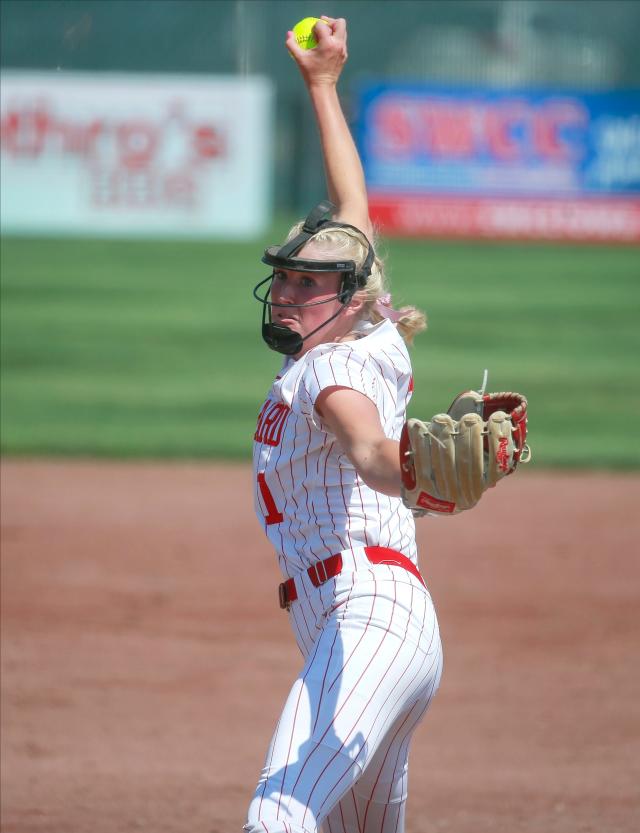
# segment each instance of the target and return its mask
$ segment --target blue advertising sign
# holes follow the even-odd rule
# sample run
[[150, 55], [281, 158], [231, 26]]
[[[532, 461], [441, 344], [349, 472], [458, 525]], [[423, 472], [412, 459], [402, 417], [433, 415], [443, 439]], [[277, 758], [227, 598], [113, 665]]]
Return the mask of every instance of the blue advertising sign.
[[[597, 208], [609, 211], [613, 202], [620, 210], [612, 240], [621, 233], [623, 239], [634, 239], [640, 219], [640, 91], [585, 93], [570, 91], [495, 90], [432, 87], [413, 84], [370, 84], [361, 90], [357, 137], [374, 210], [377, 204], [383, 225], [413, 234], [421, 228], [404, 228], [408, 207], [425, 209], [437, 218], [437, 205], [447, 205], [447, 211], [466, 204], [468, 217], [495, 205], [535, 200], [539, 217], [545, 205], [556, 216], [565, 202], [576, 226], [576, 210], [582, 217], [592, 212], [586, 226], [598, 224], [592, 211]], [[591, 237], [587, 228], [573, 236]], [[581, 211], [580, 201], [590, 200]], [[557, 236], [572, 236], [559, 230]], [[422, 232], [429, 233], [428, 222]]]

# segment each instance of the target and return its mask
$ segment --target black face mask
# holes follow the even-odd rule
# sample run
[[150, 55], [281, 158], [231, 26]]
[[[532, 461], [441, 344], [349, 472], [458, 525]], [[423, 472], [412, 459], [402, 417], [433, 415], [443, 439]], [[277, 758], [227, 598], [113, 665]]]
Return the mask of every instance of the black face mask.
[[[299, 234], [281, 247], [273, 246], [266, 249], [261, 261], [275, 268], [301, 272], [314, 272], [318, 273], [337, 272], [341, 273], [341, 283], [339, 292], [330, 298], [305, 304], [276, 304], [269, 300], [274, 276], [274, 272], [255, 286], [253, 292], [254, 297], [263, 304], [262, 325], [262, 337], [270, 348], [286, 355], [294, 355], [300, 352], [306, 339], [313, 335], [336, 318], [350, 301], [357, 290], [365, 285], [375, 258], [374, 250], [369, 242], [366, 260], [359, 270], [355, 262], [350, 260], [322, 261], [299, 258], [294, 256], [317, 231], [333, 228], [354, 230], [366, 238], [362, 232], [351, 225], [334, 222], [326, 218], [336, 209], [329, 201], [323, 201], [308, 215]], [[272, 307], [303, 308], [328, 303], [336, 300], [340, 301], [342, 308], [328, 318], [314, 330], [303, 337], [286, 326], [274, 324], [272, 317]], [[258, 293], [258, 289], [269, 282], [262, 298]]]

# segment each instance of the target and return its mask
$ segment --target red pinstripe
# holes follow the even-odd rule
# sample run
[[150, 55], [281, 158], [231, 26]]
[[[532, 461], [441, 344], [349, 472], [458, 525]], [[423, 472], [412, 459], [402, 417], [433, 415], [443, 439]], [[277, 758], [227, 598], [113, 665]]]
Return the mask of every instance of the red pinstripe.
[[[353, 649], [350, 654], [343, 663], [341, 670], [335, 678], [329, 688], [330, 692], [337, 681], [344, 672], [349, 661], [353, 657], [362, 641], [371, 622], [371, 618], [372, 618], [376, 600], [376, 593], [375, 590], [372, 599], [372, 605], [367, 624], [355, 647]], [[369, 571], [372, 575], [374, 582], [375, 587], [375, 577], [372, 571]]]
[[[338, 550], [342, 551], [344, 548], [342, 542], [340, 541], [335, 548], [332, 548], [326, 541], [321, 531], [320, 526], [318, 526], [318, 532], [324, 548], [324, 552], [323, 556], [330, 555], [334, 554], [334, 550]], [[315, 501], [312, 500], [313, 509], [316, 516], [318, 511], [316, 506]]]
[[359, 475], [356, 480], [356, 483], [360, 500], [364, 522], [364, 533], [365, 545], [368, 546], [370, 545], [370, 541], [367, 532], [367, 514], [365, 508], [360, 484], [360, 480]]
[[404, 530], [403, 525], [401, 521], [400, 514], [400, 503], [397, 503], [393, 514], [397, 517], [397, 523], [396, 527], [400, 533], [400, 546], [397, 548], [401, 551], [405, 551], [404, 550], [407, 545], [406, 542], [411, 543], [411, 540]]
[[[314, 749], [310, 752], [301, 768], [295, 783], [292, 788], [292, 792], [297, 785], [303, 772], [313, 753], [321, 744], [324, 739], [331, 728], [333, 724], [330, 723], [325, 730], [320, 738], [316, 743]], [[364, 673], [372, 662], [373, 658], [372, 656], [364, 670], [341, 705], [339, 709], [334, 713], [333, 718], [334, 721], [342, 711], [345, 707], [352, 695], [354, 691], [361, 679]], [[333, 684], [329, 687], [328, 691], [330, 691], [333, 686], [340, 675], [340, 673]], [[357, 644], [361, 643], [362, 637], [361, 637]], [[346, 664], [346, 662], [343, 666], [343, 671]], [[378, 648], [373, 656], [375, 657], [375, 653], [377, 653]], [[375, 603], [375, 594], [374, 596], [374, 605]], [[370, 615], [369, 622], [370, 622], [371, 617]], [[341, 749], [344, 745], [343, 742]], [[351, 655], [353, 657], [353, 651]]]
[[[357, 726], [360, 719], [365, 712], [386, 676], [389, 670], [393, 665], [405, 642], [408, 629], [409, 622], [407, 622], [407, 628], [405, 632], [405, 636], [399, 645], [385, 672], [380, 675], [380, 679], [364, 706], [350, 731], [346, 734], [345, 739], [348, 738]], [[370, 666], [373, 659], [377, 654], [390, 631], [397, 604], [397, 593], [394, 580], [394, 599], [391, 617], [389, 624], [389, 628], [385, 631], [382, 639], [370, 661], [365, 668], [352, 689], [352, 693]], [[389, 697], [408, 669], [417, 650], [417, 646], [411, 659], [391, 690]], [[309, 797], [310, 798], [322, 775], [331, 762], [339, 755], [341, 750], [338, 750], [318, 778]], [[375, 719], [365, 740], [365, 744], [369, 737], [372, 733], [375, 726]], [[341, 776], [336, 783], [339, 783], [349, 770], [347, 769]], [[344, 702], [340, 710], [336, 713], [336, 717], [344, 706]], [[366, 814], [364, 821], [366, 827]], [[346, 697], [345, 703], [350, 698]]]
[[[379, 545], [382, 546], [386, 546], [391, 548], [392, 543], [391, 538], [391, 534], [388, 523], [382, 523], [382, 517], [387, 518], [390, 514], [391, 500], [389, 496], [384, 495], [376, 493], [376, 497], [378, 502], [378, 506], [380, 506], [380, 501], [379, 497], [382, 498], [384, 510], [384, 516], [381, 509], [379, 512], [380, 522]], [[386, 540], [384, 540], [384, 536], [386, 536]]]
[[361, 833], [362, 829], [359, 817], [358, 808], [353, 789], [352, 788], [351, 794], [354, 806], [354, 810], [357, 824], [358, 828], [358, 833]]
[[[274, 734], [274, 741], [270, 749], [270, 754], [268, 759], [268, 763], [265, 761], [265, 767], [268, 771], [270, 769], [274, 754], [275, 750], [275, 739], [279, 730], [281, 721], [281, 716], [278, 720]], [[262, 804], [264, 797], [264, 793], [266, 786], [266, 782], [265, 782], [259, 804], [259, 812], [262, 808]]]
[[[292, 500], [296, 508], [296, 516], [299, 520], [299, 515], [300, 508], [295, 496], [295, 480], [293, 472], [293, 458], [295, 454], [297, 441], [297, 422], [296, 424], [296, 431], [294, 435], [292, 447], [288, 460], [291, 482], [291, 488], [287, 494], [290, 494]], [[306, 542], [305, 536], [301, 532], [299, 528], [300, 524], [298, 520], [298, 527], [297, 532], [302, 542], [301, 550]], [[292, 521], [290, 521], [290, 531], [294, 533], [294, 539], [295, 535], [292, 525]]]
[[[363, 390], [366, 390], [366, 381], [364, 377], [364, 368], [368, 363], [368, 357], [367, 357], [364, 364], [361, 367], [361, 376], [362, 386]], [[368, 368], [368, 372], [371, 376], [372, 388], [372, 392], [375, 390], [377, 393], [377, 381]], [[376, 395], [376, 405], [378, 405], [377, 397]]]
[[[334, 646], [340, 631], [339, 625], [336, 629], [329, 656], [324, 673], [321, 691], [318, 703], [318, 707], [312, 731], [312, 733], [315, 731], [320, 713], [326, 678], [329, 669]], [[353, 587], [351, 587], [346, 599], [342, 604], [346, 613], [346, 611], [352, 598]], [[334, 584], [334, 602], [335, 600], [335, 582]]]
[[311, 734], [315, 732], [320, 714], [322, 705], [322, 701], [324, 694], [324, 690], [326, 679], [328, 673], [335, 644], [340, 629], [336, 629], [324, 673], [321, 688], [316, 714]]
[[[294, 617], [297, 623], [297, 618], [296, 614], [300, 614], [304, 623], [310, 643], [312, 644], [313, 640], [307, 619], [305, 613], [303, 604], [298, 604], [293, 606]], [[302, 630], [298, 627], [299, 632]], [[307, 646], [308, 651], [310, 646]]]
[[[403, 354], [398, 348], [396, 344], [391, 344], [389, 348], [398, 353], [402, 361], [406, 366], [406, 358]], [[390, 362], [394, 367], [398, 367], [398, 366], [385, 350], [381, 348], [380, 352], [388, 358]]]
[[[284, 550], [284, 540], [283, 535], [282, 528], [281, 524], [277, 524], [277, 529], [280, 536], [281, 544], [281, 550]], [[265, 468], [270, 462], [273, 449], [269, 447], [267, 460], [265, 462]], [[277, 462], [279, 461], [282, 451], [282, 447], [280, 446], [277, 453], [276, 463], [274, 467], [277, 472]], [[284, 512], [284, 508], [286, 507], [286, 502], [280, 511]], [[283, 485], [280, 483], [281, 489]]]
[[337, 384], [337, 380], [333, 368], [333, 364], [332, 360], [334, 357], [334, 353], [330, 352], [328, 355], [328, 364], [335, 383]]
[[379, 528], [378, 535], [378, 540], [381, 540], [382, 534], [382, 521], [381, 517], [379, 497], [378, 498], [379, 493], [375, 490], [374, 493], [376, 500], [377, 509], [378, 527]]
[[402, 361], [400, 365], [395, 362], [384, 349], [380, 349], [380, 353], [386, 357], [391, 367], [402, 372], [404, 375], [408, 375], [410, 377], [411, 370], [404, 355], [399, 350], [396, 345], [392, 345], [392, 348], [399, 354]]
[[380, 364], [375, 357], [371, 356], [371, 360], [378, 368], [380, 372], [380, 375], [389, 393], [390, 398], [394, 405], [394, 410], [397, 402], [397, 396], [396, 392], [392, 390], [386, 378], [383, 367]]
[[[286, 778], [286, 774], [295, 732], [295, 728], [299, 705], [304, 688], [303, 684], [306, 680], [307, 675], [311, 668], [312, 663], [309, 663], [308, 667], [301, 680], [301, 684], [299, 688], [298, 696], [294, 713], [294, 717], [290, 734], [287, 756], [287, 762], [284, 768], [282, 781], [284, 785]], [[279, 794], [276, 816], [276, 818], [279, 818], [279, 812], [282, 798], [282, 794]], [[263, 789], [263, 796], [265, 790], [267, 781], [266, 780]], [[319, 641], [316, 647], [316, 653], [319, 646]], [[274, 738], [274, 746], [275, 744], [275, 736]]]
[[325, 495], [327, 502], [327, 508], [331, 517], [332, 527], [337, 538], [340, 543], [340, 551], [348, 549], [341, 536], [336, 529], [335, 519], [331, 507], [329, 497], [329, 491], [327, 481], [327, 465], [330, 454], [335, 444], [333, 441], [326, 452], [324, 470], [324, 483]]
[[[410, 737], [413, 731], [418, 724], [429, 707], [433, 694], [432, 692], [426, 703], [422, 705], [412, 723], [408, 728], [404, 738], [399, 747], [393, 772], [397, 771], [397, 768], [403, 748]], [[382, 819], [382, 826], [384, 826], [387, 810], [390, 805], [389, 802], [393, 786], [393, 782], [390, 787], [385, 808]], [[407, 721], [411, 716], [414, 709], [419, 705], [417, 702], [407, 717]], [[396, 822], [396, 833], [397, 833], [397, 826], [399, 822], [400, 815], [399, 813]], [[403, 782], [407, 776], [403, 775]], [[434, 683], [435, 686], [435, 678]]]
[[[335, 357], [335, 353], [332, 352], [328, 354], [328, 360], [329, 368], [331, 371], [335, 383], [337, 384], [337, 379], [333, 367], [333, 358]], [[350, 375], [345, 363], [344, 369], [345, 369], [348, 375]]]
[[[421, 710], [417, 720], [416, 719], [415, 724], [410, 727], [408, 732], [403, 741], [410, 737], [411, 732], [421, 717], [427, 709], [429, 705], [432, 698], [432, 693], [431, 691], [427, 702]], [[394, 741], [401, 728], [404, 724], [409, 718], [415, 707], [414, 705], [409, 713], [399, 728], [394, 736]], [[338, 784], [346, 775], [351, 767], [351, 763], [347, 769], [342, 772], [340, 776], [335, 783]], [[366, 831], [366, 819], [367, 815], [368, 807], [371, 802], [370, 800], [367, 804], [367, 810], [365, 810], [365, 816], [363, 820], [363, 824], [362, 829]], [[354, 809], [355, 809], [358, 826], [359, 830], [361, 827], [360, 821], [359, 819], [357, 809], [357, 804], [354, 798]], [[426, 661], [426, 655], [419, 667], [418, 671], [414, 676], [414, 681], [419, 672], [423, 667]], [[399, 759], [402, 746], [401, 746], [396, 757], [396, 762], [394, 766], [394, 773], [396, 770]], [[393, 786], [392, 782], [387, 798], [387, 804], [388, 804]], [[373, 725], [371, 729], [365, 740], [365, 744], [368, 739], [373, 731]], [[429, 671], [430, 671], [435, 661], [435, 657], [431, 664]], [[411, 684], [410, 682], [405, 689], [406, 692]], [[383, 821], [386, 815], [386, 807], [383, 816]], [[432, 691], [435, 684], [435, 677], [432, 686]], [[409, 665], [405, 671], [402, 676], [404, 676], [409, 667]], [[382, 771], [382, 767], [378, 776], [379, 778]], [[419, 700], [416, 705], [420, 704]], [[335, 757], [340, 753], [336, 753]], [[322, 812], [322, 807], [319, 811]], [[390, 744], [390, 749], [392, 744]]]
[[[319, 618], [322, 613], [322, 604], [320, 599], [315, 592], [311, 595], [309, 593], [304, 583], [302, 583], [302, 591], [304, 595], [304, 601], [306, 601], [315, 622], [314, 626], [315, 630], [314, 634], [310, 634], [310, 639], [314, 642], [317, 637], [317, 634], [321, 629], [318, 623]], [[319, 611], [315, 610], [315, 602], [316, 600], [319, 607]], [[304, 603], [300, 606], [304, 607]]]
[[[284, 446], [283, 442], [279, 447], [279, 453], [274, 470], [277, 477], [284, 500], [284, 503], [280, 510], [285, 516], [289, 518], [289, 532], [295, 540], [296, 534], [293, 528], [293, 518], [291, 514], [286, 511], [290, 496], [298, 511], [299, 507], [295, 498], [293, 487], [294, 483], [291, 469], [292, 481], [292, 489], [285, 491], [280, 475], [278, 465]], [[298, 531], [303, 547], [305, 542], [304, 538]], [[291, 467], [291, 459], [294, 448], [289, 454], [289, 464]]]
[[315, 360], [311, 363], [311, 367], [313, 371], [319, 391], [321, 388], [321, 384], [317, 374], [316, 368], [316, 364]]
[[[428, 652], [433, 642], [433, 637], [435, 633], [435, 617], [434, 622], [430, 639], [429, 646], [425, 655], [422, 661], [413, 676], [405, 686], [403, 690], [400, 694], [397, 699], [403, 701], [408, 692], [415, 680], [419, 677], [428, 657]], [[407, 673], [412, 666], [416, 655], [418, 651], [420, 646], [416, 643], [414, 651], [404, 670], [399, 676], [396, 682], [393, 687], [389, 693], [389, 697], [390, 697]], [[407, 622], [407, 628], [405, 631], [405, 636], [395, 655], [393, 659], [389, 664], [389, 668], [391, 667], [403, 645], [406, 640], [408, 629], [409, 622]], [[375, 729], [376, 725], [375, 719], [368, 734], [364, 740], [365, 745], [373, 733]], [[429, 668], [427, 673], [430, 672], [437, 657], [434, 657]], [[348, 771], [348, 769], [342, 773], [337, 783], [343, 778]], [[427, 597], [425, 593], [424, 595], [425, 603], [425, 613], [426, 611], [426, 603]], [[381, 767], [376, 783], [380, 776], [383, 767]], [[368, 705], [372, 698], [371, 697], [365, 706], [365, 710]], [[364, 824], [366, 829], [366, 813], [365, 815]], [[379, 684], [374, 691], [374, 695], [377, 689], [383, 680]], [[394, 740], [397, 735], [399, 730], [399, 728], [394, 737]], [[435, 683], [435, 677], [432, 686], [432, 688]], [[412, 586], [412, 597], [413, 595], [413, 588]], [[430, 703], [431, 696], [430, 694], [429, 701]], [[407, 717], [401, 726], [402, 726], [408, 717]], [[423, 620], [424, 622], [424, 615]], [[386, 755], [385, 758], [386, 761]], [[396, 764], [397, 767], [397, 761]]]
[[[356, 485], [358, 489], [364, 521], [364, 528], [365, 544], [369, 547], [369, 538], [367, 532], [367, 517], [360, 484], [360, 477], [356, 474]], [[360, 371], [362, 385], [360, 392], [366, 393], [366, 385], [363, 373], [363, 366], [361, 366]], [[353, 354], [353, 350], [351, 348], [347, 358], [346, 365]], [[343, 499], [345, 503], [345, 511], [348, 516], [348, 512], [346, 504], [346, 500], [344, 500], [344, 489], [342, 488]], [[349, 379], [351, 380], [351, 372], [348, 370]], [[342, 486], [342, 480], [341, 482], [341, 488]]]
[[353, 549], [353, 542], [350, 529], [351, 525], [351, 516], [348, 507], [344, 492], [343, 473], [342, 467], [339, 468], [340, 482], [340, 487], [344, 508], [345, 516], [347, 520], [346, 532], [348, 537], [349, 544], [349, 548]]
[[[326, 553], [332, 554], [332, 550], [327, 544], [322, 534], [322, 530], [318, 520], [317, 510], [312, 497], [311, 499], [311, 504], [315, 521], [315, 527], [318, 531], [319, 536], [321, 540]], [[308, 422], [304, 422], [308, 433], [307, 448], [307, 452], [305, 455], [305, 480], [308, 480], [308, 468], [307, 464], [312, 437], [311, 426]], [[316, 463], [315, 482], [319, 479], [319, 456], [314, 459]], [[303, 485], [307, 494], [307, 498], [309, 497], [308, 491], [304, 482]], [[317, 560], [321, 560], [321, 555], [319, 555]], [[309, 504], [307, 500], [307, 508]]]
[[[366, 821], [369, 807], [378, 782], [384, 769], [387, 757], [396, 738], [407, 719], [410, 716], [408, 715], [397, 730], [392, 739], [386, 754], [381, 765], [377, 776], [371, 791], [371, 797], [367, 803], [367, 808], [365, 812], [364, 823], [366, 829]], [[416, 644], [415, 649], [405, 669], [398, 679], [397, 685], [411, 666], [418, 651], [419, 646]], [[413, 602], [414, 589], [412, 585], [411, 590], [411, 602], [409, 606], [412, 610]], [[409, 620], [408, 618], [403, 643], [406, 641], [409, 625]], [[434, 626], [429, 647], [431, 646], [431, 644], [435, 630], [435, 620], [434, 622]], [[401, 697], [403, 697], [410, 685], [410, 682], [409, 684], [402, 693]], [[421, 664], [420, 669], [423, 667], [426, 657]], [[390, 694], [392, 693], [396, 686], [394, 688]]]
[[[309, 424], [305, 423], [309, 435], [307, 441], [307, 447], [304, 455], [305, 475], [304, 479], [301, 484], [305, 492], [306, 498], [306, 507], [309, 517], [311, 517], [311, 512], [309, 506], [309, 490], [307, 489], [306, 482], [308, 479], [308, 462], [311, 439], [311, 429]], [[309, 544], [312, 553], [317, 560], [321, 560], [322, 556], [314, 551]], [[315, 529], [319, 529], [318, 519], [316, 514], [314, 525]], [[324, 545], [324, 540], [322, 539], [322, 535], [320, 532], [320, 537]]]
[[[363, 677], [370, 667], [381, 648], [385, 640], [389, 633], [397, 602], [397, 598], [395, 595], [395, 582], [394, 584], [394, 600], [392, 613], [388, 629], [384, 631], [383, 636], [381, 640], [369, 661], [352, 687], [349, 693], [337, 711], [334, 715], [334, 721], [343, 710], [360, 683]], [[325, 771], [341, 752], [345, 745], [346, 738], [348, 738], [357, 726], [359, 722], [377, 691], [382, 683], [387, 672], [382, 676], [375, 688], [356, 719], [352, 727], [346, 735], [340, 749], [336, 751], [332, 757], [327, 763], [316, 780], [307, 799], [307, 806]], [[331, 727], [331, 723], [325, 731], [313, 750], [307, 758], [301, 769], [302, 772], [311, 755], [319, 746]], [[303, 824], [306, 817], [306, 810], [303, 816]], [[294, 789], [297, 784], [297, 780], [294, 785]]]
[[[352, 381], [351, 367], [350, 369], [349, 364], [353, 356], [353, 351], [354, 350], [350, 349], [345, 359], [345, 369], [347, 373], [349, 380]], [[357, 390], [357, 388], [352, 385], [353, 388]], [[362, 368], [361, 371], [362, 374]]]
[[[293, 522], [299, 509], [299, 506], [296, 500], [292, 489], [287, 492], [285, 492], [280, 475], [277, 468], [275, 472], [283, 494], [286, 496], [284, 505], [280, 511], [289, 519], [288, 528], [289, 526], [289, 533], [296, 543], [296, 548], [298, 548], [296, 534], [300, 539], [301, 543], [300, 548], [302, 548], [306, 542], [304, 537], [299, 530], [294, 530], [293, 526]], [[296, 510], [296, 514], [286, 513], [286, 507], [289, 500], [289, 496], [295, 505]], [[291, 467], [291, 458], [289, 458], [289, 464]]]
[[[427, 698], [426, 703], [418, 700], [411, 709], [405, 720], [399, 729], [403, 727], [405, 722], [411, 719], [414, 712], [417, 708], [417, 714], [409, 725], [399, 746], [394, 765], [394, 771], [396, 773], [401, 754], [406, 756], [406, 749], [412, 732], [420, 721], [422, 717], [427, 710], [433, 697], [437, 677], [437, 673], [433, 678], [431, 685], [431, 690]], [[393, 786], [392, 784], [387, 795], [387, 805], [389, 802]], [[435, 657], [431, 664], [429, 672], [433, 666], [435, 661]]]
[[[406, 409], [411, 398], [411, 382], [412, 376], [410, 363], [408, 363], [405, 357], [396, 345], [391, 345], [392, 349], [399, 354], [401, 361], [399, 366], [389, 355], [385, 350], [379, 350], [388, 360], [391, 366], [408, 376], [407, 387], [407, 391], [405, 395], [404, 401], [401, 411], [398, 406], [400, 402], [396, 401], [396, 415], [401, 416]], [[400, 387], [398, 390], [398, 394], [400, 394]], [[399, 436], [394, 438], [399, 440]]]

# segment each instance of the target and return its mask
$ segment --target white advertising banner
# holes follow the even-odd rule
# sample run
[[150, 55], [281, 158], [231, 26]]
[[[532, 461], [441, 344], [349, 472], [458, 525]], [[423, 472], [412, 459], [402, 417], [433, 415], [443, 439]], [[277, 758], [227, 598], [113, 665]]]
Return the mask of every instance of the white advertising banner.
[[32, 234], [157, 235], [192, 237], [250, 237], [263, 232], [271, 216], [273, 89], [268, 78], [65, 73], [4, 72], [0, 83], [1, 119], [0, 153], [1, 231]]

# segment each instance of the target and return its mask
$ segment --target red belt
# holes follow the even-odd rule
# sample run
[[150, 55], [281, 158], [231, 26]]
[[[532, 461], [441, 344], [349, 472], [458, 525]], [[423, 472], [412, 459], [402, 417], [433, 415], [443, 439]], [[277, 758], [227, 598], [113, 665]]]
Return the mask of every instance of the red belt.
[[[389, 548], [375, 546], [363, 548], [369, 561], [374, 564], [385, 564], [399, 566], [411, 573], [426, 587], [425, 583], [416, 565], [407, 557], [401, 553]], [[342, 554], [337, 554], [315, 563], [308, 568], [307, 573], [314, 587], [319, 587], [331, 578], [339, 575], [343, 566]], [[294, 578], [290, 578], [278, 586], [280, 608], [288, 610], [292, 602], [298, 598]]]

